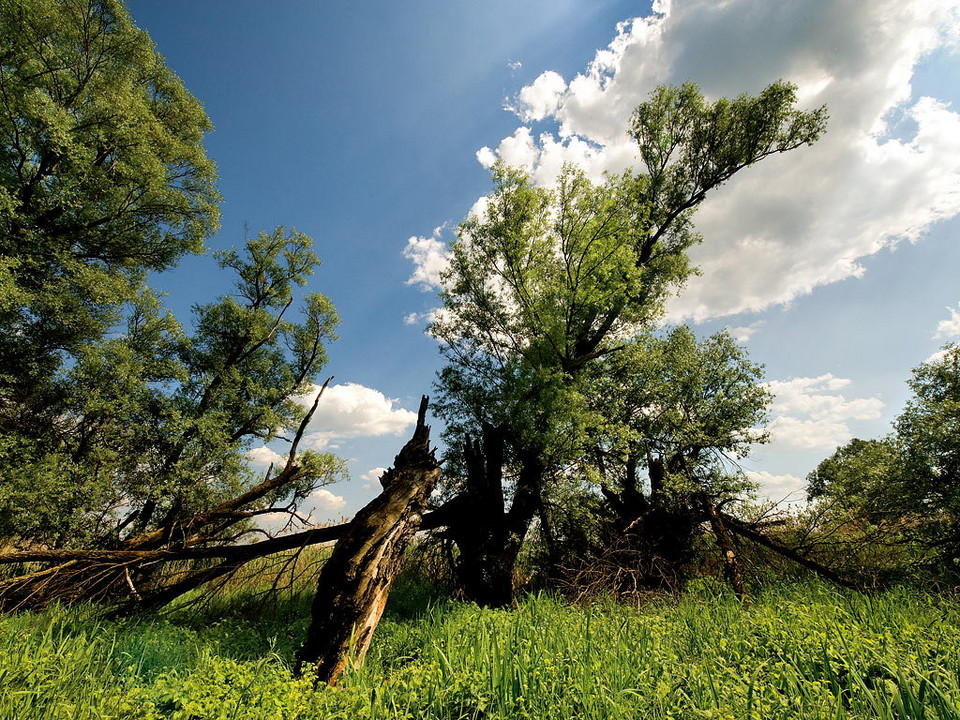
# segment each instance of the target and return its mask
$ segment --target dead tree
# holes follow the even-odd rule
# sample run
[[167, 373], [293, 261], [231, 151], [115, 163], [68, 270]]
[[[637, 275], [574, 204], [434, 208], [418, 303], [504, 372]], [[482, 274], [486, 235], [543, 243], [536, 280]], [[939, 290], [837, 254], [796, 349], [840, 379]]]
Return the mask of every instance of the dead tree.
[[429, 428], [425, 423], [427, 400], [425, 396], [421, 402], [415, 434], [395, 458], [394, 466], [380, 478], [384, 491], [355, 515], [321, 571], [312, 610], [312, 620], [306, 640], [297, 657], [296, 672], [309, 667], [318, 681], [334, 685], [349, 661], [360, 662], [366, 653], [384, 608], [404, 551], [413, 535], [420, 527], [421, 515], [440, 472], [440, 467], [429, 445]]
[[773, 539], [759, 530], [736, 518], [724, 513], [718, 513], [724, 524], [730, 531], [756, 543], [798, 564], [825, 579], [837, 585], [851, 589], [864, 590], [864, 585], [844, 577], [828, 567]]
[[730, 533], [717, 507], [712, 502], [704, 501], [704, 508], [709, 519], [710, 525], [719, 547], [723, 554], [724, 574], [733, 589], [737, 599], [743, 601], [746, 596], [743, 571], [738, 557], [736, 553]]

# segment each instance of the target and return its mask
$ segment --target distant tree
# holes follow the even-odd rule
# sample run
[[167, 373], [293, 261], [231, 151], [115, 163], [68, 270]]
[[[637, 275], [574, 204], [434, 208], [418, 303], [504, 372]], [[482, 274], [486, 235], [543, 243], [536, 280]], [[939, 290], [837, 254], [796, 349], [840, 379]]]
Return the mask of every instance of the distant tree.
[[219, 220], [215, 165], [205, 155], [202, 138], [212, 127], [202, 107], [164, 63], [147, 34], [135, 27], [120, 0], [1, 0], [0, 5], [0, 402], [19, 406], [25, 422], [45, 422], [41, 408], [61, 391], [46, 384], [61, 368], [76, 361], [88, 341], [96, 342], [121, 319], [122, 304], [137, 301], [145, 272], [167, 269], [186, 253], [197, 253]]
[[885, 542], [908, 543], [922, 549], [916, 557], [936, 557], [940, 568], [955, 573], [960, 562], [960, 398], [960, 344], [944, 348], [942, 355], [915, 368], [909, 384], [913, 395], [897, 419], [889, 436], [876, 440], [854, 439], [823, 461], [808, 477], [808, 496], [821, 504], [831, 517], [858, 524], [862, 531], [883, 530]]
[[[483, 601], [501, 605], [513, 596], [506, 587], [522, 540], [543, 499], [545, 483], [583, 449], [584, 429], [595, 424], [585, 400], [585, 368], [630, 344], [630, 337], [651, 326], [662, 314], [663, 302], [692, 272], [686, 251], [699, 240], [692, 227], [693, 212], [711, 190], [742, 169], [770, 155], [813, 143], [824, 129], [825, 110], [806, 112], [796, 109], [795, 87], [777, 82], [756, 96], [708, 103], [694, 85], [661, 88], [635, 110], [629, 132], [637, 142], [642, 168], [593, 184], [578, 169], [565, 168], [553, 189], [535, 186], [525, 174], [498, 164], [493, 171], [494, 189], [481, 213], [462, 223], [444, 281], [443, 308], [431, 331], [441, 339], [447, 364], [440, 373], [438, 408], [447, 421], [450, 444], [462, 445], [464, 437], [484, 438], [483, 447], [471, 445], [472, 466], [488, 479], [465, 494], [464, 506], [476, 505], [481, 485], [492, 513], [463, 522], [477, 526], [466, 534], [479, 539], [466, 556], [481, 553], [488, 561], [472, 562], [474, 567], [493, 566], [502, 589]], [[503, 470], [491, 467], [499, 462], [512, 469], [513, 499], [510, 509], [504, 511]], [[462, 553], [469, 540], [459, 540]]]
[[960, 343], [944, 349], [943, 356], [916, 367], [909, 385], [914, 394], [895, 423], [895, 433], [903, 458], [903, 480], [899, 488], [903, 504], [924, 516], [923, 530], [927, 540], [956, 571], [960, 565]]
[[895, 438], [891, 437], [867, 440], [854, 438], [818, 464], [817, 468], [807, 476], [807, 495], [809, 500], [828, 499], [840, 511], [854, 514], [861, 518], [879, 521], [900, 517], [903, 507], [891, 502], [890, 487], [898, 482], [902, 474], [903, 463]]

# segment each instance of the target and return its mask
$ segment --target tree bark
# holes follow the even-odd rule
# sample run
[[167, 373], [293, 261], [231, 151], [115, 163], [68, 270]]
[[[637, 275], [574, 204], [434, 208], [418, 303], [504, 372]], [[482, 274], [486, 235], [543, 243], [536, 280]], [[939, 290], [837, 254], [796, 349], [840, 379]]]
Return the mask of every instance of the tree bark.
[[708, 516], [712, 530], [723, 555], [724, 563], [724, 574], [733, 589], [738, 600], [744, 601], [746, 596], [743, 571], [733, 545], [731, 536], [716, 507], [711, 502], [705, 501], [704, 507]]
[[413, 438], [401, 449], [393, 465], [380, 479], [385, 491], [355, 515], [321, 572], [312, 608], [312, 619], [306, 640], [297, 657], [297, 673], [309, 666], [318, 681], [334, 685], [349, 661], [362, 662], [383, 611], [404, 552], [410, 539], [420, 526], [421, 515], [440, 472], [439, 465], [429, 447], [429, 428], [424, 424], [427, 400], [424, 396]]
[[509, 511], [505, 507], [503, 476], [506, 436], [503, 428], [488, 425], [483, 428], [482, 442], [468, 438], [464, 450], [467, 473], [465, 491], [450, 503], [453, 510], [446, 519], [447, 535], [453, 539], [458, 548], [457, 575], [465, 599], [484, 607], [512, 607], [515, 603], [514, 575], [521, 547], [533, 519], [542, 505], [541, 488], [544, 469], [538, 453], [534, 451], [519, 452], [520, 470]]

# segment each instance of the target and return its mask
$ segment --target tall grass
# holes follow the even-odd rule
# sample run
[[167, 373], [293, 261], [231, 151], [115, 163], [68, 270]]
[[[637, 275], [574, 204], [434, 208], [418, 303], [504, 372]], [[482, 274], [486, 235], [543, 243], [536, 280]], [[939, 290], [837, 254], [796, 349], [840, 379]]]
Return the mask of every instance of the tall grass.
[[400, 587], [363, 667], [348, 669], [339, 689], [318, 688], [289, 674], [294, 653], [305, 632], [310, 592], [296, 589], [272, 605], [256, 605], [260, 598], [241, 587], [209, 607], [187, 607], [163, 617], [114, 623], [101, 623], [82, 610], [53, 609], [42, 614], [11, 617], [0, 622], [0, 718], [152, 718], [199, 719], [400, 718], [780, 718], [960, 718], [960, 611], [952, 598], [904, 588], [866, 597], [812, 582], [768, 588], [744, 608], [719, 585], [703, 580], [678, 600], [666, 597], [636, 609], [607, 602], [575, 607], [549, 595], [529, 596], [516, 611], [491, 611], [442, 599], [427, 606], [422, 586]]

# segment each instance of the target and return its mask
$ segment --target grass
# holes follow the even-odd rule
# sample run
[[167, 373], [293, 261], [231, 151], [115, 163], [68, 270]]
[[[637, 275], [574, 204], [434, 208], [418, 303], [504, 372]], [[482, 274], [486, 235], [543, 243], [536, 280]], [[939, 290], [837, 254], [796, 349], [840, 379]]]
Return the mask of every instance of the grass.
[[898, 718], [960, 719], [960, 609], [952, 598], [903, 587], [869, 597], [810, 582], [766, 588], [745, 608], [720, 586], [708, 580], [695, 583], [680, 599], [664, 597], [638, 609], [607, 602], [575, 607], [549, 595], [528, 596], [516, 611], [491, 611], [443, 599], [426, 604], [423, 587], [411, 582], [397, 589], [364, 666], [348, 670], [340, 688], [312, 688], [309, 682], [291, 677], [292, 658], [306, 631], [310, 592], [291, 592], [264, 606], [249, 589], [237, 586], [211, 606], [183, 608], [165, 616], [111, 623], [97, 621], [88, 609], [56, 609], [0, 619], [0, 719], [170, 718], [175, 720], [353, 718], [738, 718]]

